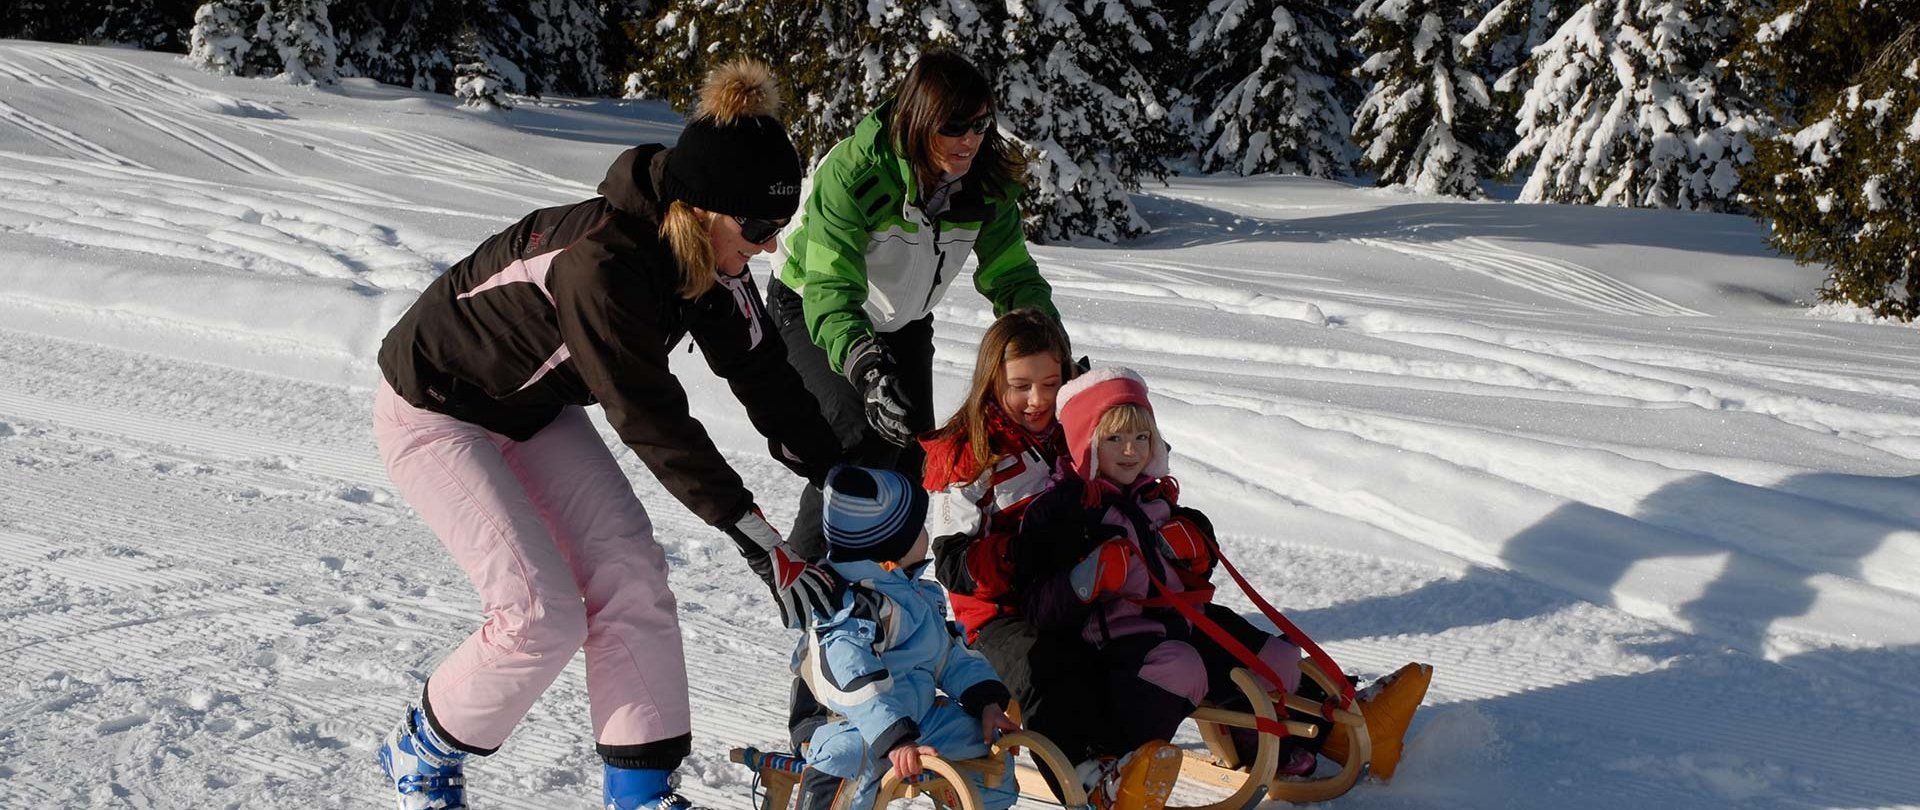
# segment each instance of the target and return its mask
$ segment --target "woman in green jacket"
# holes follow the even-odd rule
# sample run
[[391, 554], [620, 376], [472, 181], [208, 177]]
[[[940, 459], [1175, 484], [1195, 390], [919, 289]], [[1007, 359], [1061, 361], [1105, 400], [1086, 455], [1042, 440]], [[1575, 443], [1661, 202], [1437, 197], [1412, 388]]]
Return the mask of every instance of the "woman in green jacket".
[[[774, 261], [778, 276], [769, 284], [768, 308], [787, 346], [789, 358], [858, 465], [898, 470], [918, 482], [924, 457], [913, 437], [932, 428], [933, 311], [972, 253], [974, 287], [992, 303], [995, 316], [1019, 307], [1036, 307], [1058, 319], [1049, 288], [1027, 250], [1019, 205], [1024, 165], [1018, 150], [996, 128], [992, 89], [986, 77], [958, 54], [935, 49], [916, 60], [894, 98], [874, 110], [816, 167], [800, 214], [782, 236]], [[790, 540], [797, 552], [817, 558], [825, 553], [818, 490], [806, 489]]]

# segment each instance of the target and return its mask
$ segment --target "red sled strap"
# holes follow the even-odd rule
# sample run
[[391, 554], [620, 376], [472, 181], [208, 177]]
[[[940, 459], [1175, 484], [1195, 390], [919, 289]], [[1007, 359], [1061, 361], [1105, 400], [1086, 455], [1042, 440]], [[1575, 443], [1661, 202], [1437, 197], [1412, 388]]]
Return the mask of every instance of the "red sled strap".
[[[1324, 719], [1331, 719], [1331, 708], [1351, 708], [1355, 698], [1354, 685], [1341, 676], [1342, 671], [1330, 656], [1254, 590], [1216, 545], [1214, 551], [1216, 558], [1265, 616], [1291, 641], [1297, 645], [1333, 680], [1340, 684], [1340, 693], [1323, 708]], [[1178, 594], [1171, 594], [1152, 601], [1170, 606], [1256, 674], [1277, 687], [1284, 683], [1283, 679], [1252, 651]], [[1168, 594], [1168, 589], [1150, 564], [1145, 569], [1150, 579], [1161, 594]], [[1276, 734], [1286, 736], [1283, 726]]]
[[1354, 684], [1343, 676], [1343, 671], [1333, 659], [1316, 643], [1269, 603], [1256, 591], [1219, 548], [1216, 543], [1215, 554], [1221, 566], [1225, 568], [1250, 599], [1274, 625], [1286, 635], [1288, 639], [1301, 647], [1315, 664], [1319, 665], [1328, 678], [1340, 684], [1337, 707], [1344, 709], [1351, 708], [1355, 700], [1356, 692]]

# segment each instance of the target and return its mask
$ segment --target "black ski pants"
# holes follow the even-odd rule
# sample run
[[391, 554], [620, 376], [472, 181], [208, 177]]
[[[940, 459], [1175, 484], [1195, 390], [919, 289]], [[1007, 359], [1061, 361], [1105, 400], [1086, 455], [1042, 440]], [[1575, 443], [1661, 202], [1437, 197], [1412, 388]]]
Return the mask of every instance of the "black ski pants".
[[[790, 365], [797, 371], [849, 453], [849, 462], [867, 467], [897, 470], [918, 486], [923, 476], [924, 452], [916, 441], [903, 448], [883, 439], [867, 422], [863, 393], [831, 367], [825, 350], [814, 343], [805, 326], [801, 296], [774, 278], [767, 287], [768, 310], [785, 343]], [[931, 314], [894, 331], [876, 334], [895, 360], [899, 383], [909, 400], [909, 426], [918, 434], [932, 429], [934, 421], [932, 398], [933, 327]], [[815, 560], [825, 557], [826, 546], [821, 521], [822, 492], [810, 487], [803, 489], [798, 514], [786, 538], [796, 551]]]

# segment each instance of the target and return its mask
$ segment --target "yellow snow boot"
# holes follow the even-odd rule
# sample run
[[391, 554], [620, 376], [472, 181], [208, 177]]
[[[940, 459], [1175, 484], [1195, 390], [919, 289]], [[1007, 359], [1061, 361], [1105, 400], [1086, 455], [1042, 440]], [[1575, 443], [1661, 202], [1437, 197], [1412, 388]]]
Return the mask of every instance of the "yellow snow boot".
[[[1383, 782], [1392, 779], [1402, 752], [1403, 738], [1430, 684], [1432, 673], [1430, 664], [1410, 663], [1377, 681], [1361, 693], [1358, 701], [1367, 726], [1372, 752], [1370, 774]], [[1325, 741], [1321, 754], [1344, 765], [1349, 752], [1346, 736], [1336, 731]]]
[[1171, 791], [1178, 779], [1183, 755], [1179, 748], [1165, 741], [1149, 741], [1117, 761], [1109, 759], [1101, 764], [1101, 770], [1089, 790], [1089, 801], [1098, 810], [1164, 810]]

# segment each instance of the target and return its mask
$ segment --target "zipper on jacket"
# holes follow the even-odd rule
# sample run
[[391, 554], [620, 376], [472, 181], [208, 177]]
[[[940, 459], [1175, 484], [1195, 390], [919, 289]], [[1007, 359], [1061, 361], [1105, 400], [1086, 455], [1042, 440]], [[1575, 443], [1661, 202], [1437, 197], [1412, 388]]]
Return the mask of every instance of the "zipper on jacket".
[[922, 316], [930, 310], [932, 298], [939, 289], [941, 284], [945, 254], [940, 241], [941, 232], [940, 227], [942, 216], [937, 215], [930, 218], [930, 234], [932, 241], [932, 247], [936, 257], [936, 265], [932, 284], [929, 289], [922, 307]]

